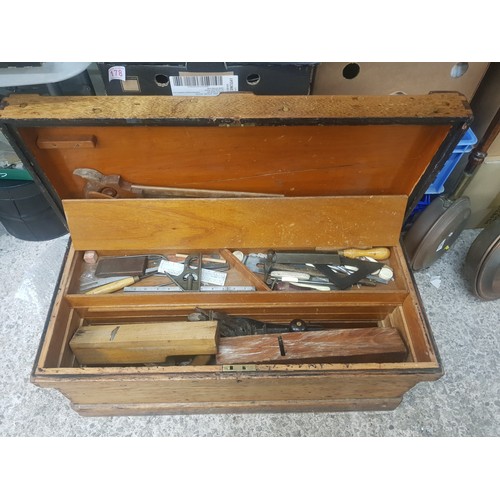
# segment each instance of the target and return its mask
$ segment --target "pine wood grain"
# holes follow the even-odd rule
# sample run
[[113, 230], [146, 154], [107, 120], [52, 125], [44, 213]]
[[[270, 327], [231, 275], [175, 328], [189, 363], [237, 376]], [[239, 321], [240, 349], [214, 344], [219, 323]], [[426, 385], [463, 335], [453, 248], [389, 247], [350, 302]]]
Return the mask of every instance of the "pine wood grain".
[[403, 118], [426, 118], [449, 120], [458, 117], [468, 118], [472, 115], [464, 95], [457, 93], [435, 93], [430, 95], [364, 96], [292, 96], [257, 96], [250, 94], [223, 94], [213, 97], [127, 96], [85, 96], [43, 97], [35, 95], [22, 95], [14, 94], [4, 99], [0, 111], [0, 120], [80, 120], [91, 119], [95, 120], [114, 119], [131, 120], [166, 119], [177, 120], [182, 119], [216, 121], [221, 119], [238, 122], [254, 119], [296, 119], [300, 118], [313, 120], [352, 117], [387, 118], [393, 121]]
[[221, 338], [216, 359], [219, 364], [275, 363], [342, 362], [346, 363], [359, 362], [375, 362], [402, 361], [406, 358], [407, 350], [396, 328], [357, 328], [291, 333], [254, 335], [241, 337]]
[[[225, 369], [228, 365], [214, 365], [194, 366], [190, 365], [176, 366], [168, 365], [120, 366], [88, 366], [84, 368], [74, 365], [70, 368], [45, 368], [37, 367], [34, 375], [41, 377], [46, 382], [53, 381], [58, 377], [71, 377], [76, 380], [86, 376], [110, 376], [114, 377], [149, 376], [156, 378], [163, 376], [196, 375], [203, 377], [215, 374], [240, 374], [251, 373], [240, 371], [239, 373]], [[255, 373], [265, 373], [276, 374], [299, 373], [316, 374], [320, 372], [338, 375], [342, 373], [355, 373], [364, 374], [371, 373], [398, 374], [403, 371], [408, 374], [415, 374], [421, 370], [427, 370], [426, 376], [437, 373], [440, 365], [436, 362], [420, 362], [407, 361], [399, 363], [342, 363], [268, 364], [254, 364]], [[428, 377], [423, 380], [432, 380]]]
[[63, 392], [75, 404], [179, 404], [180, 409], [186, 403], [210, 403], [215, 406], [222, 405], [246, 407], [252, 406], [258, 409], [260, 403], [272, 402], [281, 403], [283, 411], [293, 405], [288, 402], [299, 401], [306, 402], [311, 401], [335, 404], [336, 401], [343, 399], [360, 399], [397, 398], [401, 396], [418, 382], [438, 379], [442, 374], [435, 370], [422, 373], [403, 372], [396, 370], [391, 371], [382, 369], [363, 373], [361, 364], [360, 369], [341, 372], [317, 371], [313, 373], [305, 371], [291, 374], [284, 372], [271, 372], [249, 374], [241, 373], [167, 374], [157, 376], [153, 373], [139, 376], [133, 374], [112, 376], [105, 373], [101, 376], [94, 374], [86, 376], [82, 369], [80, 376], [68, 377], [51, 377], [50, 373], [38, 375], [35, 380], [37, 385], [56, 388]]
[[88, 325], [80, 327], [75, 333], [70, 342], [70, 346], [79, 363], [83, 365], [104, 365], [146, 363], [164, 363], [167, 356], [186, 355], [196, 355], [215, 354], [217, 350], [217, 322], [212, 321], [194, 323], [186, 322], [144, 323], [128, 324], [96, 325]]
[[121, 404], [73, 404], [72, 408], [82, 416], [115, 416], [124, 415], [128, 416], [200, 414], [257, 413], [308, 412], [335, 412], [358, 411], [387, 411], [395, 409], [401, 402], [402, 398], [382, 398], [378, 399], [364, 398], [353, 398], [326, 401], [320, 400], [303, 401], [299, 400], [290, 400], [285, 402], [277, 401], [252, 401], [232, 403], [206, 402], [177, 403]]

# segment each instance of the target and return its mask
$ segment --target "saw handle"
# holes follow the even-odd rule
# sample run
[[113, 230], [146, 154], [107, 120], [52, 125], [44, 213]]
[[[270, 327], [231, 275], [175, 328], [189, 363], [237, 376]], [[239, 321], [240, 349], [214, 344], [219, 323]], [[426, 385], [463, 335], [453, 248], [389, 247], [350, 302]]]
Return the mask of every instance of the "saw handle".
[[390, 249], [385, 247], [373, 247], [375, 248], [364, 249], [360, 249], [352, 248], [341, 250], [337, 253], [348, 258], [370, 257], [376, 260], [387, 260], [390, 256]]

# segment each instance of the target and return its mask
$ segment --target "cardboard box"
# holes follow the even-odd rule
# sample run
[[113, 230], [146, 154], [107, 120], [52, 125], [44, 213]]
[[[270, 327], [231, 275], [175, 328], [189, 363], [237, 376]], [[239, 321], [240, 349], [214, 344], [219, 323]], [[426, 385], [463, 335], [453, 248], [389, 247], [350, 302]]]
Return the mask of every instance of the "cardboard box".
[[425, 94], [435, 91], [454, 91], [462, 93], [470, 100], [473, 96], [488, 67], [489, 63], [485, 62], [466, 63], [440, 62], [396, 63], [392, 62], [388, 63], [361, 62], [357, 63], [325, 62], [318, 65], [311, 94], [362, 95], [404, 94]]
[[308, 95], [315, 65], [310, 63], [145, 63], [102, 62], [99, 66], [108, 95], [161, 95], [196, 96], [217, 95], [221, 92], [251, 92], [257, 95]]

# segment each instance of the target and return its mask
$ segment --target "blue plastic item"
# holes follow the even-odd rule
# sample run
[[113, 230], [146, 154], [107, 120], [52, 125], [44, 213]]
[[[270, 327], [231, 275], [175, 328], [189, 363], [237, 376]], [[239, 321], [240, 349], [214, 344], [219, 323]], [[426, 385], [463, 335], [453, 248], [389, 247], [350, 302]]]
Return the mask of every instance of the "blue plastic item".
[[431, 202], [431, 201], [436, 197], [430, 194], [425, 194], [424, 196], [419, 202], [415, 208], [413, 213], [420, 212], [424, 210]]
[[415, 221], [418, 217], [427, 207], [438, 195], [424, 194], [423, 198], [420, 200], [410, 215], [405, 223], [405, 226], [403, 227], [403, 231], [406, 231]]
[[444, 184], [464, 154], [470, 152], [477, 142], [477, 138], [471, 129], [469, 128], [457, 145], [453, 152], [440, 171], [431, 185], [426, 192], [426, 194], [441, 194], [444, 190]]

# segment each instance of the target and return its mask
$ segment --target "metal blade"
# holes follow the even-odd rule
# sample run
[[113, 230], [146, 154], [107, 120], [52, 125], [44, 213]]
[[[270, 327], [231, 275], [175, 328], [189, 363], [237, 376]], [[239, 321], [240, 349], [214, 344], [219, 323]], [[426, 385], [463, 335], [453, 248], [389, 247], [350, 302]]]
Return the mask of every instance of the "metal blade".
[[283, 264], [303, 264], [307, 263], [316, 264], [322, 264], [341, 265], [342, 263], [340, 257], [337, 253], [310, 253], [290, 252], [292, 253], [275, 252], [272, 256], [272, 263]]

